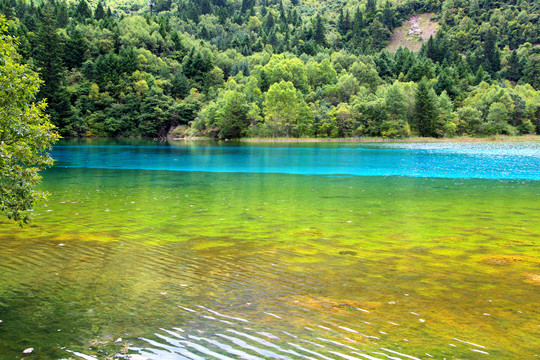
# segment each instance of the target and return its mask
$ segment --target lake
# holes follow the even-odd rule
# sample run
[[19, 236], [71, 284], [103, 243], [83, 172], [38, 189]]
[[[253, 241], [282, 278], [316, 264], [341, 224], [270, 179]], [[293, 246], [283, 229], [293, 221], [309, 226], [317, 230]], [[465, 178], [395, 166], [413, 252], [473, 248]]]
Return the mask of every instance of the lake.
[[138, 359], [531, 359], [540, 357], [540, 249], [540, 143], [290, 143], [274, 144], [181, 142], [165, 143], [142, 140], [89, 140], [64, 140], [54, 148], [55, 167], [44, 171], [42, 188], [52, 193], [47, 201], [35, 206], [32, 225], [22, 228], [0, 220], [0, 359], [103, 359], [109, 357]]

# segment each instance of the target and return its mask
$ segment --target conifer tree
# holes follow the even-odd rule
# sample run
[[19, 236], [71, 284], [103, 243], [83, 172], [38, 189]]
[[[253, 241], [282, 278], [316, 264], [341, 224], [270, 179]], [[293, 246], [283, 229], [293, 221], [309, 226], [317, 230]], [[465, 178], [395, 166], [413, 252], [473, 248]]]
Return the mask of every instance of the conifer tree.
[[183, 73], [179, 71], [180, 72], [176, 72], [171, 81], [172, 87], [171, 91], [173, 96], [182, 99], [186, 97], [189, 93], [189, 86], [188, 81], [186, 77]]
[[38, 66], [41, 79], [44, 81], [44, 86], [40, 88], [39, 98], [46, 98], [49, 105], [47, 110], [50, 115], [53, 123], [61, 128], [66, 124], [62, 123], [67, 120], [71, 114], [71, 108], [63, 84], [63, 63], [62, 58], [63, 44], [57, 32], [56, 23], [54, 16], [52, 7], [47, 4], [42, 9], [42, 14], [41, 23], [36, 38], [37, 45], [34, 57]]
[[373, 16], [375, 13], [376, 12], [377, 0], [367, 0], [366, 7], [366, 11], [369, 16]]
[[436, 95], [429, 85], [427, 78], [424, 76], [418, 84], [415, 101], [415, 114], [414, 118], [416, 127], [420, 136], [425, 137], [437, 137], [436, 126], [437, 113], [436, 110]]
[[76, 8], [76, 13], [79, 20], [84, 21], [84, 20], [92, 17], [92, 13], [90, 8], [87, 3], [86, 0], [80, 0]]
[[57, 7], [56, 12], [57, 27], [61, 28], [65, 28], [68, 25], [69, 21], [68, 11], [67, 6], [65, 2], [60, 2]]
[[387, 28], [392, 29], [394, 28], [395, 24], [395, 18], [394, 9], [391, 5], [389, 1], [387, 0], [383, 11], [383, 23]]
[[313, 38], [318, 45], [320, 45], [325, 46], [326, 42], [326, 32], [322, 18], [319, 13], [315, 19], [315, 24], [313, 32]]
[[452, 77], [449, 73], [447, 68], [444, 68], [440, 73], [434, 86], [436, 93], [440, 95], [444, 90], [451, 99], [455, 99], [458, 94], [458, 90], [456, 89], [454, 81]]
[[483, 44], [483, 53], [485, 69], [490, 73], [494, 73], [500, 70], [500, 53], [495, 42], [495, 35], [492, 29], [490, 29], [485, 36]]
[[87, 42], [83, 35], [79, 29], [75, 29], [72, 33], [66, 45], [64, 53], [65, 64], [69, 69], [73, 68], [80, 67], [84, 61], [85, 52], [88, 48]]
[[505, 74], [505, 78], [512, 81], [517, 82], [522, 76], [523, 70], [522, 68], [520, 59], [517, 53], [517, 51], [512, 51], [512, 52], [509, 58], [508, 57], [508, 62], [507, 69]]
[[99, 1], [94, 12], [94, 17], [96, 20], [100, 20], [104, 18], [105, 16], [105, 12], [102, 4], [101, 1]]

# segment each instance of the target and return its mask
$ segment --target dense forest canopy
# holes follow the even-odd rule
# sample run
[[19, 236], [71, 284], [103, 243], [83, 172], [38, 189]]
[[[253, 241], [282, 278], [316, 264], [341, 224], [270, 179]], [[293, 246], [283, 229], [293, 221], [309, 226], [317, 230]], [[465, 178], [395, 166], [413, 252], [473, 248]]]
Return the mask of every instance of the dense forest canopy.
[[[38, 72], [44, 81], [39, 96], [48, 100], [48, 114], [64, 136], [202, 136], [218, 138], [255, 137], [345, 137], [378, 136], [397, 138], [412, 136], [449, 137], [457, 135], [530, 134], [540, 132], [540, 4], [534, 0], [390, 0], [155, 0], [150, 7], [146, 1], [106, 0], [42, 0], [0, 0], [0, 11], [9, 21], [9, 33], [18, 38], [18, 49], [25, 63]], [[421, 50], [414, 52], [403, 46], [393, 53], [385, 49], [395, 29], [412, 16], [431, 12], [440, 26], [436, 34], [422, 43]]]

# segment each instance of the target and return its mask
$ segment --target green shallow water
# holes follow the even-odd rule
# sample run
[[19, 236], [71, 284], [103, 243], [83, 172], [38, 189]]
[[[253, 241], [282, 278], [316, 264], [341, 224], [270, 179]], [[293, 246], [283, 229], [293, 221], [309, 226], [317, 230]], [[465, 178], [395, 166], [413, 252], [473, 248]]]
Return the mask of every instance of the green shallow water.
[[[123, 351], [136, 355], [133, 359], [156, 358], [230, 358], [313, 358], [350, 359], [404, 357], [451, 359], [533, 359], [540, 355], [539, 285], [540, 181], [465, 180], [397, 177], [339, 177], [314, 175], [183, 172], [103, 169], [55, 168], [45, 172], [44, 188], [52, 193], [48, 202], [35, 208], [33, 225], [22, 229], [3, 221], [0, 227], [0, 359], [59, 359], [77, 356], [67, 350], [100, 358]], [[23, 349], [34, 347], [32, 354], [22, 354]], [[227, 350], [214, 342], [235, 348]]]

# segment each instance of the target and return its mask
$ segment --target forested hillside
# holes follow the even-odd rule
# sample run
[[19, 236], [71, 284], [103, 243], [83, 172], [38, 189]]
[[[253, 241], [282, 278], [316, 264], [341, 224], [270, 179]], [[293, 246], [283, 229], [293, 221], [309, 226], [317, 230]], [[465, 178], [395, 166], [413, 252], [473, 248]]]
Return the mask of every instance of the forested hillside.
[[[397, 138], [412, 136], [447, 137], [458, 135], [530, 134], [540, 132], [540, 6], [537, 0], [402, 0], [398, 1], [366, 0], [156, 0], [150, 7], [146, 1], [102, 0], [89, 2], [85, 0], [65, 1], [0, 0], [0, 11], [9, 21], [9, 34], [18, 37], [21, 60], [39, 73], [44, 82], [39, 95], [48, 99], [50, 117], [64, 136], [203, 136], [217, 138], [258, 137], [347, 137], [378, 136]], [[415, 52], [402, 47], [393, 52], [385, 50], [394, 30], [413, 15], [434, 13], [433, 19], [441, 25], [436, 35], [423, 42], [420, 50]]]

